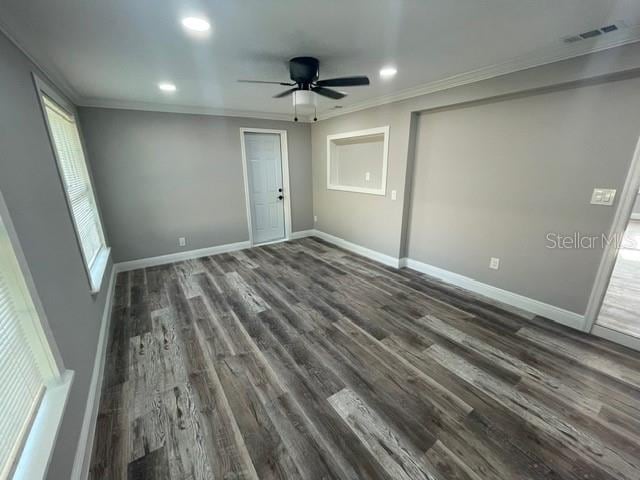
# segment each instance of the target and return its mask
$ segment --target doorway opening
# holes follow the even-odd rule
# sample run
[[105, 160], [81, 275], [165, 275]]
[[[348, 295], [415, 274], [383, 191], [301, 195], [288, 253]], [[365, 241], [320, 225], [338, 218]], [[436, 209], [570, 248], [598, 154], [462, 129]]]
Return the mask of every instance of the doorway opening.
[[632, 336], [640, 340], [640, 193], [636, 202], [637, 212], [630, 219], [624, 233], [610, 280], [596, 324], [623, 334]]
[[586, 313], [587, 327], [594, 335], [600, 336], [640, 351], [640, 142], [639, 142], [618, 204], [609, 238]]
[[281, 241], [290, 239], [291, 234], [291, 203], [289, 183], [288, 152], [286, 131], [265, 129], [241, 128], [241, 144], [247, 217], [250, 242], [252, 246]]

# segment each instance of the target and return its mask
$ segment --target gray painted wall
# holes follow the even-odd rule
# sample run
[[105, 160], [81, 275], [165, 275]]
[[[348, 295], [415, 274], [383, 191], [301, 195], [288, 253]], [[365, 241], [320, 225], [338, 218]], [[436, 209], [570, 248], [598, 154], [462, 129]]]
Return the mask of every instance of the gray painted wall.
[[[314, 213], [317, 217], [316, 227], [320, 230], [365, 247], [396, 257], [399, 251], [401, 232], [404, 187], [406, 164], [406, 140], [402, 131], [409, 128], [409, 114], [395, 103], [383, 107], [361, 111], [312, 124], [312, 141]], [[377, 127], [390, 125], [387, 185], [387, 194], [384, 196], [327, 189], [326, 167], [327, 146], [326, 139], [328, 135], [348, 132]], [[391, 192], [394, 188], [398, 193], [397, 201], [391, 201]]]
[[[344, 114], [312, 124], [312, 157], [313, 165], [314, 213], [318, 217], [317, 228], [330, 234], [395, 257], [402, 253], [404, 236], [403, 219], [406, 215], [411, 196], [408, 191], [411, 184], [406, 174], [411, 167], [409, 160], [413, 158], [413, 137], [415, 113], [438, 108], [536, 89], [543, 89], [569, 82], [605, 75], [614, 72], [628, 72], [635, 75], [640, 67], [640, 42], [630, 45], [522, 71], [381, 106]], [[326, 135], [375, 127], [390, 125], [389, 146], [388, 185], [386, 197], [327, 190], [326, 185]], [[397, 190], [397, 201], [391, 200], [391, 192]]]
[[[80, 108], [80, 116], [87, 147], [92, 164], [97, 193], [103, 209], [106, 228], [109, 233], [115, 261], [119, 262], [248, 240], [239, 128], [246, 127], [287, 130], [292, 208], [292, 232], [313, 228], [310, 145], [310, 128], [308, 124], [252, 119], [95, 108]], [[186, 237], [187, 245], [179, 248], [177, 239], [182, 236]]]
[[[337, 143], [332, 146], [331, 161], [331, 184], [340, 186], [375, 189], [382, 189], [382, 181], [384, 142], [382, 138], [376, 139], [367, 139], [366, 141]], [[370, 176], [367, 181], [367, 172]]]
[[[617, 78], [638, 76], [640, 67], [640, 42], [590, 55], [530, 69], [381, 106], [354, 112], [323, 120], [312, 126], [312, 148], [314, 203], [314, 213], [318, 218], [317, 229], [393, 257], [406, 256], [411, 217], [412, 185], [420, 188], [420, 182], [412, 182], [419, 113], [499, 98], [503, 100], [524, 94], [541, 93], [583, 85], [573, 95], [585, 95], [585, 105], [597, 105], [597, 101], [588, 95], [590, 84], [611, 80], [612, 72], [618, 72]], [[387, 197], [328, 190], [326, 186], [326, 135], [390, 125]], [[583, 164], [576, 165], [571, 176], [566, 174], [558, 179], [550, 176], [550, 182], [569, 181], [577, 185], [564, 193], [554, 193], [554, 199], [563, 200], [578, 189], [592, 188], [611, 181], [611, 188], [622, 188], [621, 173], [631, 160], [633, 149], [622, 160], [619, 155], [629, 150], [629, 142], [636, 142], [640, 133], [640, 119], [627, 107], [617, 102], [629, 123], [621, 127], [620, 134], [627, 135], [622, 143], [616, 144], [618, 119], [610, 126], [598, 119], [599, 111], [579, 108], [580, 101], [571, 104], [573, 110], [561, 113], [576, 123], [575, 140], [579, 141], [591, 125], [599, 123], [603, 127], [596, 138], [607, 136], [602, 145], [614, 147], [615, 157], [599, 147], [592, 152], [601, 154], [596, 165], [591, 155]], [[560, 264], [577, 266], [577, 270], [568, 272], [562, 277], [553, 276], [554, 271], [536, 272], [538, 258], [531, 256], [518, 265], [528, 265], [537, 276], [529, 281], [547, 285], [544, 292], [511, 282], [507, 279], [482, 275], [481, 281], [527, 295], [582, 314], [592, 286], [601, 252], [566, 252], [555, 253], [563, 258]], [[578, 213], [581, 217], [577, 223], [567, 217], [566, 227], [570, 229], [577, 225], [597, 233], [608, 233], [615, 209], [594, 210], [577, 208], [574, 203], [568, 214]], [[523, 199], [513, 205], [515, 217], [528, 216], [528, 207]], [[454, 264], [456, 273], [475, 275], [476, 269], [470, 264]], [[474, 193], [480, 196], [495, 195], [494, 206], [503, 195], [482, 190]], [[629, 91], [627, 95], [637, 112], [637, 94]], [[589, 256], [589, 262], [582, 266], [574, 257]], [[584, 152], [583, 145], [572, 149], [565, 145], [571, 153]], [[447, 248], [439, 258], [454, 255], [453, 249]], [[534, 131], [545, 132], [545, 125], [533, 125]], [[391, 200], [391, 190], [397, 190], [397, 201]], [[512, 177], [504, 180], [513, 190]], [[415, 254], [424, 255], [414, 242]], [[483, 250], [482, 265], [489, 262]], [[465, 170], [457, 171], [460, 178], [465, 177]], [[635, 139], [629, 140], [630, 132], [635, 132]], [[577, 112], [590, 118], [581, 119]], [[456, 142], [463, 143], [465, 138], [458, 138]], [[504, 173], [495, 171], [497, 178]], [[430, 220], [422, 217], [425, 224]]]
[[52, 331], [66, 367], [75, 371], [75, 378], [47, 478], [65, 480], [70, 476], [84, 413], [97, 347], [98, 336], [106, 298], [106, 286], [112, 269], [109, 264], [103, 290], [96, 297], [90, 294], [88, 281], [69, 213], [31, 75], [37, 68], [0, 32], [0, 182], [0, 189], [4, 197]]
[[[547, 233], [598, 235], [609, 230], [615, 208], [589, 205], [593, 187], [622, 188], [640, 133], [640, 79], [627, 80], [424, 114], [419, 119], [409, 234], [408, 257], [435, 266], [578, 313], [584, 313], [602, 254], [602, 249], [561, 250], [548, 248]], [[488, 268], [491, 256], [501, 258], [500, 270], [495, 271]]]

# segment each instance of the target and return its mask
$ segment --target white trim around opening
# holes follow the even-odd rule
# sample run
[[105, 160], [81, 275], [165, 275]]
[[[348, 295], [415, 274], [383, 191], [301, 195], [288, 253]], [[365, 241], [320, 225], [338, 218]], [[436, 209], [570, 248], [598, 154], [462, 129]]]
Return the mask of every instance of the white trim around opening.
[[[8, 471], [0, 472], [0, 478], [6, 473], [15, 480], [28, 480], [45, 478], [49, 463], [52, 457], [58, 432], [62, 422], [67, 400], [73, 383], [74, 372], [66, 369], [38, 293], [26, 258], [21, 246], [8, 209], [3, 196], [0, 191], [0, 268], [6, 280], [6, 286], [10, 289], [12, 310], [5, 309], [5, 312], [17, 312], [17, 319], [25, 341], [28, 345], [28, 356], [32, 355], [36, 367], [40, 372], [44, 388], [39, 403], [34, 403], [33, 415], [29, 422], [23, 424], [24, 429], [16, 442], [11, 447], [15, 455], [9, 456]], [[25, 381], [23, 376], [17, 382]]]
[[[615, 265], [618, 253], [618, 247], [617, 242], [609, 242], [605, 247], [585, 314], [585, 320], [584, 331], [601, 336], [602, 329], [594, 329]], [[609, 238], [615, 238], [624, 234], [632, 212], [640, 187], [640, 138], [639, 140], [621, 193], [610, 232]]]
[[[390, 128], [387, 124], [386, 126], [372, 128], [363, 130], [327, 135], [326, 169], [327, 181], [327, 189], [350, 192], [386, 196], [386, 191], [388, 167], [389, 133]], [[332, 183], [331, 174], [332, 168], [331, 164], [333, 147], [337, 141], [351, 139], [364, 139], [378, 136], [383, 135], [383, 147], [381, 173], [380, 172], [381, 182], [379, 188], [368, 188], [336, 184]]]
[[291, 215], [291, 197], [289, 167], [287, 131], [281, 130], [242, 127], [240, 129], [241, 151], [245, 197], [247, 220], [250, 247], [256, 245], [254, 241], [253, 234], [250, 193], [249, 186], [245, 142], [245, 133], [259, 133], [276, 134], [280, 135], [282, 170], [284, 203], [285, 229], [285, 236], [284, 241], [289, 240], [292, 234]]
[[[91, 293], [95, 295], [99, 293], [106, 274], [106, 269], [110, 255], [110, 249], [107, 245], [104, 235], [104, 227], [95, 195], [95, 186], [89, 166], [81, 126], [79, 122], [76, 107], [67, 99], [58, 92], [56, 88], [33, 72], [32, 75], [44, 123], [46, 127], [52, 154], [55, 159], [59, 178], [74, 229], [77, 246], [82, 257]], [[79, 168], [86, 169], [87, 190], [89, 201], [92, 205], [91, 213], [95, 215], [95, 224], [101, 247], [93, 257], [89, 258], [85, 249], [86, 241], [83, 241], [82, 230], [79, 217], [74, 211], [73, 201], [67, 181], [71, 178], [76, 178]], [[56, 111], [55, 117], [68, 119], [63, 122], [77, 133], [81, 158], [73, 158], [79, 161], [70, 169], [77, 174], [70, 176], [65, 175], [65, 161], [61, 155], [61, 151], [57, 145], [50, 111]], [[80, 184], [85, 184], [82, 179]]]

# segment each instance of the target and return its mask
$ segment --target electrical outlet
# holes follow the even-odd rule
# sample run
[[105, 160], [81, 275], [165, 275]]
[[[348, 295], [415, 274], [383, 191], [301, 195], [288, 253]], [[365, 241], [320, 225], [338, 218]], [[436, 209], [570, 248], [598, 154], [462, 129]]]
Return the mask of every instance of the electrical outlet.
[[370, 181], [370, 172], [366, 172], [365, 177], [365, 181], [368, 181], [366, 182]]
[[186, 245], [186, 241], [185, 237], [179, 237], [178, 242], [178, 246], [182, 246], [181, 247]]
[[492, 257], [490, 261], [489, 268], [491, 269], [498, 270], [500, 265], [500, 259], [495, 257]]
[[394, 202], [397, 198], [397, 192], [396, 190], [392, 190], [391, 193], [391, 200], [394, 200]]
[[318, 217], [316, 216], [314, 216], [314, 222], [315, 224], [318, 220]]

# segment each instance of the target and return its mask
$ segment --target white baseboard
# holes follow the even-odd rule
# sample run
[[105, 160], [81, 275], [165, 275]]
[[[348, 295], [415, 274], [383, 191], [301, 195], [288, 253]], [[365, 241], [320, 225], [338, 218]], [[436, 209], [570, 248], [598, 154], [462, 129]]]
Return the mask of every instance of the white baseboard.
[[[252, 244], [248, 241], [244, 241], [216, 246], [153, 257], [149, 257], [130, 261], [120, 262], [115, 265], [116, 271], [121, 272], [161, 265], [192, 259], [250, 248]], [[290, 239], [293, 240], [313, 236], [316, 230], [305, 230], [291, 233]], [[278, 243], [281, 241], [271, 242]]]
[[314, 230], [306, 230], [294, 232], [290, 234], [289, 238], [283, 238], [275, 240], [259, 243], [254, 243], [252, 246], [258, 247], [261, 246], [275, 245], [281, 243], [287, 242], [287, 241], [299, 239], [307, 237], [314, 235]]
[[332, 235], [315, 229], [312, 234], [328, 242], [345, 249], [366, 257], [392, 267], [398, 268], [400, 260], [399, 258], [393, 257], [371, 249], [367, 248]]
[[71, 480], [83, 480], [87, 478], [89, 471], [96, 425], [99, 408], [104, 373], [106, 352], [113, 303], [114, 287], [117, 272], [114, 264], [110, 276], [100, 330], [87, 402], [72, 471]]
[[633, 213], [630, 218], [632, 219], [630, 220], [640, 220], [640, 213]]
[[629, 335], [624, 334], [608, 328], [595, 324], [591, 332], [594, 335], [616, 343], [638, 351], [640, 351], [640, 338]]
[[312, 229], [308, 230], [306, 230], [294, 232], [291, 234], [290, 239], [293, 240], [316, 235], [316, 231]]
[[465, 289], [498, 301], [555, 321], [561, 324], [583, 331], [585, 323], [585, 316], [543, 302], [483, 283], [468, 277], [408, 258], [401, 259], [401, 263], [412, 269], [440, 279], [445, 282]]
[[583, 331], [585, 323], [585, 316], [543, 302], [486, 284], [462, 275], [458, 274], [408, 258], [397, 258], [372, 250], [318, 230], [308, 231], [311, 236], [316, 236], [328, 242], [389, 266], [397, 268], [407, 267], [440, 279], [446, 282], [522, 310], [553, 320], [561, 324]]
[[116, 264], [116, 268], [117, 272], [127, 271], [172, 263], [196, 258], [245, 249], [251, 247], [250, 241], [243, 241], [234, 243], [175, 253], [166, 255], [144, 258], [130, 261], [120, 262]]

